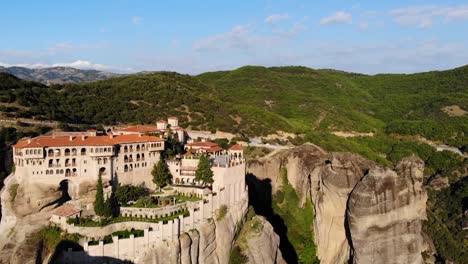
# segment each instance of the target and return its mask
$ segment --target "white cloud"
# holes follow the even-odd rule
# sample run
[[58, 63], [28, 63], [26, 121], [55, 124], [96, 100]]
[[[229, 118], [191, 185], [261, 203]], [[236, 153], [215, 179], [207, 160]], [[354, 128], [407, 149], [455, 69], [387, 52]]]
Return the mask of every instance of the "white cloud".
[[281, 35], [285, 37], [292, 37], [296, 36], [300, 33], [307, 30], [308, 29], [306, 25], [305, 24], [306, 19], [307, 21], [307, 17], [306, 17], [301, 20], [296, 22], [288, 29], [278, 29], [278, 28], [273, 30], [274, 33]]
[[273, 40], [270, 38], [265, 36], [261, 36], [254, 34], [251, 26], [247, 25], [237, 25], [227, 32], [210, 36], [196, 40], [193, 45], [193, 50], [198, 51], [208, 51], [229, 49], [248, 50], [259, 46], [268, 47]]
[[132, 21], [133, 24], [139, 24], [141, 23], [143, 19], [140, 17], [136, 16], [134, 17], [133, 17], [131, 21]]
[[367, 30], [369, 26], [370, 25], [366, 22], [362, 22], [359, 24], [359, 28], [362, 30]]
[[427, 5], [425, 6], [419, 6], [396, 9], [391, 10], [390, 13], [393, 17], [394, 21], [399, 24], [405, 26], [416, 26], [420, 28], [427, 28], [432, 27], [433, 23], [438, 21], [442, 21], [446, 23], [459, 20], [468, 20], [468, 5], [456, 6], [445, 7], [434, 5]]
[[79, 69], [90, 69], [102, 71], [126, 72], [131, 72], [135, 71], [131, 68], [121, 68], [108, 65], [99, 64], [84, 60], [75, 60], [77, 61], [46, 64], [47, 63], [8, 63], [0, 62], [0, 66], [7, 67], [12, 67], [14, 66], [37, 69], [39, 68], [62, 67], [69, 67]]
[[264, 22], [269, 24], [273, 24], [280, 21], [289, 19], [289, 15], [287, 14], [274, 14], [272, 15], [271, 15], [266, 18], [265, 18]]
[[352, 15], [349, 13], [341, 11], [339, 11], [329, 16], [325, 17], [320, 20], [320, 24], [322, 25], [339, 24], [351, 24], [352, 22]]

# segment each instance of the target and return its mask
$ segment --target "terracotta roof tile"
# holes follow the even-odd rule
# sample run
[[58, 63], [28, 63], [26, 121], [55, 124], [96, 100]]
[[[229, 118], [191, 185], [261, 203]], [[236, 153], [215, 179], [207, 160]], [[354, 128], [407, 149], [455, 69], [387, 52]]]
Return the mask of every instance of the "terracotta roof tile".
[[237, 151], [242, 150], [243, 150], [243, 146], [238, 144], [234, 144], [236, 145], [231, 146], [229, 150]]
[[207, 148], [215, 146], [217, 146], [217, 144], [212, 142], [191, 142], [193, 143], [186, 144], [186, 146], [191, 147], [198, 147]]
[[220, 147], [216, 145], [217, 146], [213, 146], [207, 149], [206, 148], [206, 152], [211, 152], [209, 153], [216, 152], [223, 150], [224, 149]]
[[79, 137], [59, 136], [54, 137], [52, 136], [41, 136], [27, 140], [23, 140], [18, 142], [14, 147], [20, 148], [49, 147], [74, 146], [108, 146], [117, 144], [146, 142], [165, 141], [159, 137], [143, 135], [130, 134], [128, 135], [119, 135], [111, 137], [109, 136], [89, 136], [85, 137], [77, 136]]
[[56, 210], [54, 213], [55, 215], [63, 217], [67, 217], [78, 213], [82, 210], [74, 207], [74, 206], [67, 204], [66, 204], [56, 209]]

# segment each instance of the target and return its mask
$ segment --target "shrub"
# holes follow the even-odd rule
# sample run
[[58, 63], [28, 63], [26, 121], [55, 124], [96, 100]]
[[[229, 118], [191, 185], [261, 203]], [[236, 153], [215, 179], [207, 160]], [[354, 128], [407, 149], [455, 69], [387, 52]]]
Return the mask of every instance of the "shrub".
[[218, 221], [224, 218], [225, 215], [227, 214], [228, 208], [226, 205], [221, 205], [219, 209], [217, 210], [216, 219]]
[[244, 254], [239, 246], [235, 246], [231, 252], [229, 262], [231, 264], [243, 264], [248, 263], [248, 257]]
[[11, 202], [14, 202], [15, 199], [17, 194], [17, 190], [19, 186], [19, 184], [12, 184], [9, 189], [10, 197]]

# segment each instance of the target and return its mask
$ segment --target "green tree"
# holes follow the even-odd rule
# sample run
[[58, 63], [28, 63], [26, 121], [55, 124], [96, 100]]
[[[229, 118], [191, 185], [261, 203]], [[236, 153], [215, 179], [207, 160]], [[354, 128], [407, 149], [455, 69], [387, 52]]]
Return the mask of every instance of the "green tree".
[[163, 160], [162, 156], [158, 163], [154, 164], [153, 169], [151, 173], [153, 177], [153, 182], [159, 187], [163, 187], [168, 184], [172, 183], [172, 176], [170, 172], [164, 159]]
[[202, 185], [212, 184], [214, 181], [213, 177], [213, 173], [211, 169], [211, 165], [209, 160], [207, 156], [206, 155], [202, 155], [199, 160], [198, 166], [195, 175], [195, 180], [200, 181], [204, 184]]
[[96, 190], [95, 200], [93, 206], [94, 204], [94, 210], [97, 215], [101, 216], [105, 216], [107, 212], [106, 211], [106, 204], [105, 204], [103, 188], [101, 172], [99, 172], [97, 183]]

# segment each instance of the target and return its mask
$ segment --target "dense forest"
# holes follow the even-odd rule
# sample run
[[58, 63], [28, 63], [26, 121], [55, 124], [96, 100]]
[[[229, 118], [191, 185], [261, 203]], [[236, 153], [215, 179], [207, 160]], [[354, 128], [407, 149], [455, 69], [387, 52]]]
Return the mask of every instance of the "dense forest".
[[[403, 157], [415, 155], [423, 159], [426, 165], [425, 180], [429, 192], [428, 215], [424, 228], [434, 241], [440, 261], [466, 259], [468, 250], [467, 231], [462, 228], [468, 197], [466, 179], [467, 159], [448, 151], [439, 152], [434, 148], [419, 141], [418, 136], [467, 150], [468, 141], [468, 66], [446, 71], [440, 71], [412, 74], [389, 74], [372, 76], [329, 70], [315, 70], [303, 67], [263, 67], [247, 66], [231, 71], [212, 72], [194, 76], [184, 75], [172, 72], [160, 72], [151, 74], [120, 77], [96, 82], [46, 86], [42, 84], [19, 79], [9, 74], [0, 73], [0, 115], [7, 117], [20, 117], [82, 124], [153, 123], [158, 119], [177, 115], [182, 126], [197, 129], [238, 133], [240, 137], [251, 136], [263, 136], [279, 130], [294, 133], [300, 136], [288, 140], [295, 145], [312, 142], [330, 151], [345, 151], [358, 153], [383, 165], [391, 167]], [[4, 158], [11, 143], [25, 135], [34, 135], [44, 131], [31, 131], [27, 134], [4, 127], [0, 134], [1, 154]], [[333, 135], [332, 131], [373, 132], [373, 137], [344, 138]], [[441, 190], [430, 188], [433, 178], [447, 177], [451, 186]], [[289, 214], [285, 208], [277, 207], [277, 211]], [[2, 167], [2, 177], [8, 172]], [[287, 221], [293, 223], [297, 220], [293, 217]]]
[[300, 134], [315, 131], [327, 132], [332, 131], [379, 132], [390, 134], [417, 135], [461, 148], [468, 144], [468, 116], [465, 111], [468, 107], [468, 66], [446, 71], [403, 75], [399, 74], [370, 76], [327, 70], [315, 70], [303, 67], [263, 67], [247, 66], [231, 71], [205, 73], [197, 76], [184, 75], [172, 72], [160, 72], [151, 74], [129, 76], [88, 83], [54, 85], [47, 87], [42, 84], [20, 80], [8, 74], [0, 73], [0, 109], [6, 116], [43, 118], [73, 123], [103, 124], [126, 123], [154, 123], [157, 119], [172, 115], [178, 116], [182, 126], [214, 131], [218, 130], [243, 134], [249, 136], [270, 134], [280, 130]]

